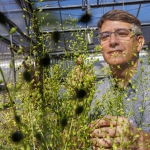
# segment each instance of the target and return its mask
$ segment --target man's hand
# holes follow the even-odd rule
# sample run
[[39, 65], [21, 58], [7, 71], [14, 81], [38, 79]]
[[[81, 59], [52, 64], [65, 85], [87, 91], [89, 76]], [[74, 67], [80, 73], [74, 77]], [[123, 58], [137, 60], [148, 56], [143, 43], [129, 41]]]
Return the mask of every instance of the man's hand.
[[90, 136], [93, 150], [107, 150], [111, 149], [116, 150], [149, 150], [148, 145], [147, 147], [146, 139], [149, 140], [149, 145], [150, 143], [150, 135], [144, 132], [139, 130], [130, 124], [128, 120], [126, 118], [120, 117], [106, 116], [101, 119], [96, 120], [89, 125], [91, 131]]

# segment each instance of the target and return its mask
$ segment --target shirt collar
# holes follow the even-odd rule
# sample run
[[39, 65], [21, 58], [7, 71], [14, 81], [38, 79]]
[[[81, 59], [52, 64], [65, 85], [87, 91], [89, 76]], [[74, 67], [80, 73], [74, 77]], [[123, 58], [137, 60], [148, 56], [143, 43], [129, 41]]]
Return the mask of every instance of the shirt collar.
[[[138, 83], [139, 80], [139, 76], [141, 75], [141, 68], [140, 70], [141, 66], [140, 62], [138, 62], [138, 66], [136, 70], [136, 72], [130, 80], [128, 84], [127, 85], [128, 88], [132, 88], [133, 91], [136, 92], [136, 89], [138, 86], [139, 81]], [[114, 86], [114, 84], [117, 88], [117, 85], [112, 77], [113, 76], [108, 76], [108, 78], [110, 81], [111, 86]]]

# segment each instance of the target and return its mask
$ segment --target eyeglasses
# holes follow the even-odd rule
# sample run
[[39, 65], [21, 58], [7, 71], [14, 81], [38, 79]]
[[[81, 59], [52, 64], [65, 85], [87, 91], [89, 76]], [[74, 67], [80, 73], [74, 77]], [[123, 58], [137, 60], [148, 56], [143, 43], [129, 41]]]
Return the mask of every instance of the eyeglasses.
[[131, 29], [121, 28], [119, 29], [118, 29], [114, 32], [110, 32], [108, 31], [99, 33], [97, 36], [99, 41], [101, 44], [105, 44], [105, 43], [109, 42], [111, 34], [114, 33], [117, 38], [117, 39], [121, 40], [125, 40], [126, 41], [130, 40], [130, 38], [134, 35], [135, 35], [134, 31]]

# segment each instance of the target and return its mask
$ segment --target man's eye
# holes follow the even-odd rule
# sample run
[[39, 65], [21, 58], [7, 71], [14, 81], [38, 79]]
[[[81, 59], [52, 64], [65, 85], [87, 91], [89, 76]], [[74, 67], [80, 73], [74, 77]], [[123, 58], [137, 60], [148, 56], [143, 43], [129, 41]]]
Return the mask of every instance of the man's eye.
[[101, 36], [102, 41], [103, 40], [107, 40], [108, 37], [109, 39], [110, 35], [108, 34], [104, 34], [102, 35]]
[[124, 31], [120, 31], [116, 33], [120, 36], [128, 36], [129, 34], [129, 33]]

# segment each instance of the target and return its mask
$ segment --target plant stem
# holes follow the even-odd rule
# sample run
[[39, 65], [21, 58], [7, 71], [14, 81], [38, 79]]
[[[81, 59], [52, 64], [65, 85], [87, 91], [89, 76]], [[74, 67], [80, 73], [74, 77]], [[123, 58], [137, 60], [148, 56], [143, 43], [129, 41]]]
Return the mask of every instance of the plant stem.
[[8, 88], [7, 85], [6, 81], [4, 77], [3, 71], [2, 70], [0, 66], [0, 72], [2, 76], [6, 90], [8, 94], [8, 96], [10, 100], [11, 107], [13, 108], [14, 114], [16, 114], [16, 112], [13, 106], [13, 101]]
[[[72, 127], [73, 118], [72, 118], [70, 127], [68, 137], [69, 139], [71, 131]], [[64, 150], [68, 150], [65, 148], [67, 148], [68, 142], [67, 143], [66, 141]], [[68, 141], [68, 140], [67, 139], [67, 141]]]

